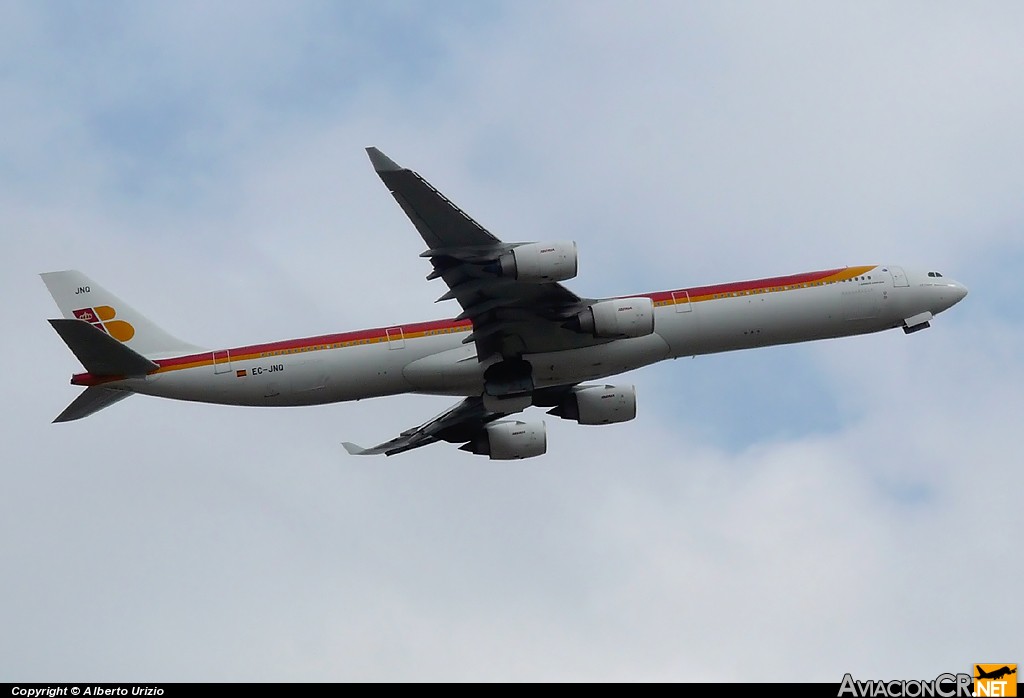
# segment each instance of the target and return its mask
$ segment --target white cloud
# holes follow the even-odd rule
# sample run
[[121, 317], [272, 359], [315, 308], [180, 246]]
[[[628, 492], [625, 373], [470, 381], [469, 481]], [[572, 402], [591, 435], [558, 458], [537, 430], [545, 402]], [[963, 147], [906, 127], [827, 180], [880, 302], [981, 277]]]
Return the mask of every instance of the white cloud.
[[[163, 6], [77, 18], [17, 4], [3, 10], [4, 75], [0, 175], [4, 349], [9, 385], [3, 457], [9, 503], [0, 509], [2, 676], [10, 680], [477, 679], [761, 679], [924, 678], [978, 661], [1020, 656], [1016, 542], [1024, 522], [1014, 502], [1021, 387], [1020, 280], [1021, 165], [1020, 12], [1016, 5], [792, 4], [735, 8], [704, 4], [566, 3], [427, 13], [402, 4], [347, 15], [317, 6], [204, 9], [205, 22]], [[35, 272], [78, 265], [182, 337], [213, 345], [435, 317], [454, 310], [430, 305], [444, 288], [425, 282], [420, 241], [364, 160], [365, 145], [377, 145], [423, 174], [497, 234], [509, 239], [576, 238], [585, 260], [577, 290], [598, 295], [869, 261], [933, 264], [972, 287], [972, 295], [923, 334], [895, 333], [647, 368], [632, 377], [642, 388], [639, 420], [607, 429], [552, 422], [546, 458], [501, 466], [438, 445], [386, 460], [348, 458], [337, 442], [382, 439], [441, 410], [445, 398], [407, 397], [307, 409], [264, 411], [132, 399], [80, 423], [47, 424], [75, 393], [59, 385], [77, 365], [42, 320], [54, 312]], [[783, 375], [760, 379], [736, 368], [748, 361]], [[784, 407], [761, 424], [750, 405]]]

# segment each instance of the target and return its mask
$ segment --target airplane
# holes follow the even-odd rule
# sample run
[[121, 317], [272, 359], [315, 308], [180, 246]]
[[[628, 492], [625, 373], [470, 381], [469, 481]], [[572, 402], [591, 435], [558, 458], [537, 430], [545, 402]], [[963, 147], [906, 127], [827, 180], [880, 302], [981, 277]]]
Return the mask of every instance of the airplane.
[[668, 359], [871, 333], [898, 328], [909, 334], [929, 327], [934, 317], [965, 298], [968, 288], [936, 271], [917, 271], [897, 265], [865, 265], [609, 298], [584, 298], [561, 285], [578, 274], [577, 243], [556, 241], [508, 243], [498, 239], [421, 177], [372, 147], [366, 150], [378, 175], [427, 244], [423, 256], [433, 265], [427, 280], [442, 279], [449, 289], [437, 301], [456, 299], [462, 310], [456, 317], [268, 343], [215, 349], [193, 346], [170, 335], [126, 303], [77, 270], [41, 274], [63, 317], [49, 322], [86, 369], [70, 382], [86, 388], [54, 421], [65, 422], [83, 418], [136, 393], [188, 401], [251, 406], [294, 406], [323, 404], [408, 393], [457, 396], [464, 399], [432, 419], [372, 448], [343, 443], [351, 455], [393, 455], [441, 441], [499, 461], [541, 456], [548, 448], [544, 422], [521, 419], [519, 413], [532, 406], [547, 408], [549, 414], [585, 425], [603, 425], [635, 419], [637, 400], [635, 386], [605, 383], [612, 376]]
[[977, 674], [974, 678], [981, 679], [988, 679], [997, 680], [1009, 675], [1016, 673], [1016, 665], [1012, 669], [1009, 665], [1005, 665], [998, 669], [988, 672], [981, 669], [980, 665], [976, 665]]

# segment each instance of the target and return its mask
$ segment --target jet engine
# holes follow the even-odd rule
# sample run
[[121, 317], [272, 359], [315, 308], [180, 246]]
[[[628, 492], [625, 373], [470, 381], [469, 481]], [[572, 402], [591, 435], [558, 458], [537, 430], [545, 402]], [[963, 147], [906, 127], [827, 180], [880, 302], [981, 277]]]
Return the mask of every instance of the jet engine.
[[464, 445], [460, 449], [483, 455], [488, 455], [491, 460], [512, 460], [529, 458], [543, 455], [546, 451], [546, 430], [543, 422], [530, 423], [519, 421], [497, 421], [486, 425], [484, 432], [473, 441]]
[[645, 297], [636, 297], [607, 300], [595, 303], [577, 315], [574, 323], [580, 330], [601, 338], [620, 338], [639, 337], [652, 334], [654, 330], [654, 307], [652, 299]]
[[572, 393], [548, 413], [567, 419], [574, 420], [583, 425], [596, 425], [617, 423], [633, 420], [636, 416], [636, 391], [634, 386], [594, 385], [584, 385], [573, 388]]
[[501, 275], [511, 277], [524, 282], [534, 283], [557, 282], [574, 278], [578, 272], [577, 246], [575, 242], [539, 242], [520, 245], [513, 248], [498, 259]]

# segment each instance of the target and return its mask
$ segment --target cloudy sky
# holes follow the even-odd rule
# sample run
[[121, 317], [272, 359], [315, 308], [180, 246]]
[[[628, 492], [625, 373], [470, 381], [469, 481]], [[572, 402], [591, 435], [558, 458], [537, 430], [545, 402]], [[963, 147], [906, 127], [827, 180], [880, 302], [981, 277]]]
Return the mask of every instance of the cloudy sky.
[[[35, 3], [0, 0], [0, 282], [6, 400], [0, 462], [0, 680], [820, 680], [932, 677], [979, 662], [1022, 662], [1020, 441], [1024, 402], [1024, 7], [1020, 3], [868, 2]], [[451, 399], [410, 396], [311, 408], [268, 410], [187, 404], [136, 397], [79, 423], [49, 424], [78, 391], [66, 383], [79, 364], [44, 321], [58, 314], [37, 273], [79, 267], [180, 337], [218, 347], [455, 315], [455, 305], [432, 305], [444, 286], [424, 281], [423, 243], [372, 171], [362, 148], [370, 144], [421, 173], [497, 235], [508, 240], [575, 239], [581, 250], [581, 274], [568, 285], [583, 295], [605, 296], [857, 264], [886, 263], [938, 269], [970, 286], [971, 296], [920, 334], [902, 332], [670, 362], [628, 375], [639, 391], [639, 419], [625, 425], [587, 428], [549, 418], [549, 455], [520, 463], [493, 463], [440, 444], [387, 460], [349, 457], [339, 442], [376, 443], [443, 410]]]

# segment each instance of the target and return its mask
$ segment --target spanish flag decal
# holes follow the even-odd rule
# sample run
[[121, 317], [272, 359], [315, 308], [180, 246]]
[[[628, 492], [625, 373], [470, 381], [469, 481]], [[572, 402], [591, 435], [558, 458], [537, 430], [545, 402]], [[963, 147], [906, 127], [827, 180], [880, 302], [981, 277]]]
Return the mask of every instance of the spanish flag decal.
[[238, 378], [244, 377], [248, 374], [246, 370], [236, 370], [236, 377], [240, 377]]

